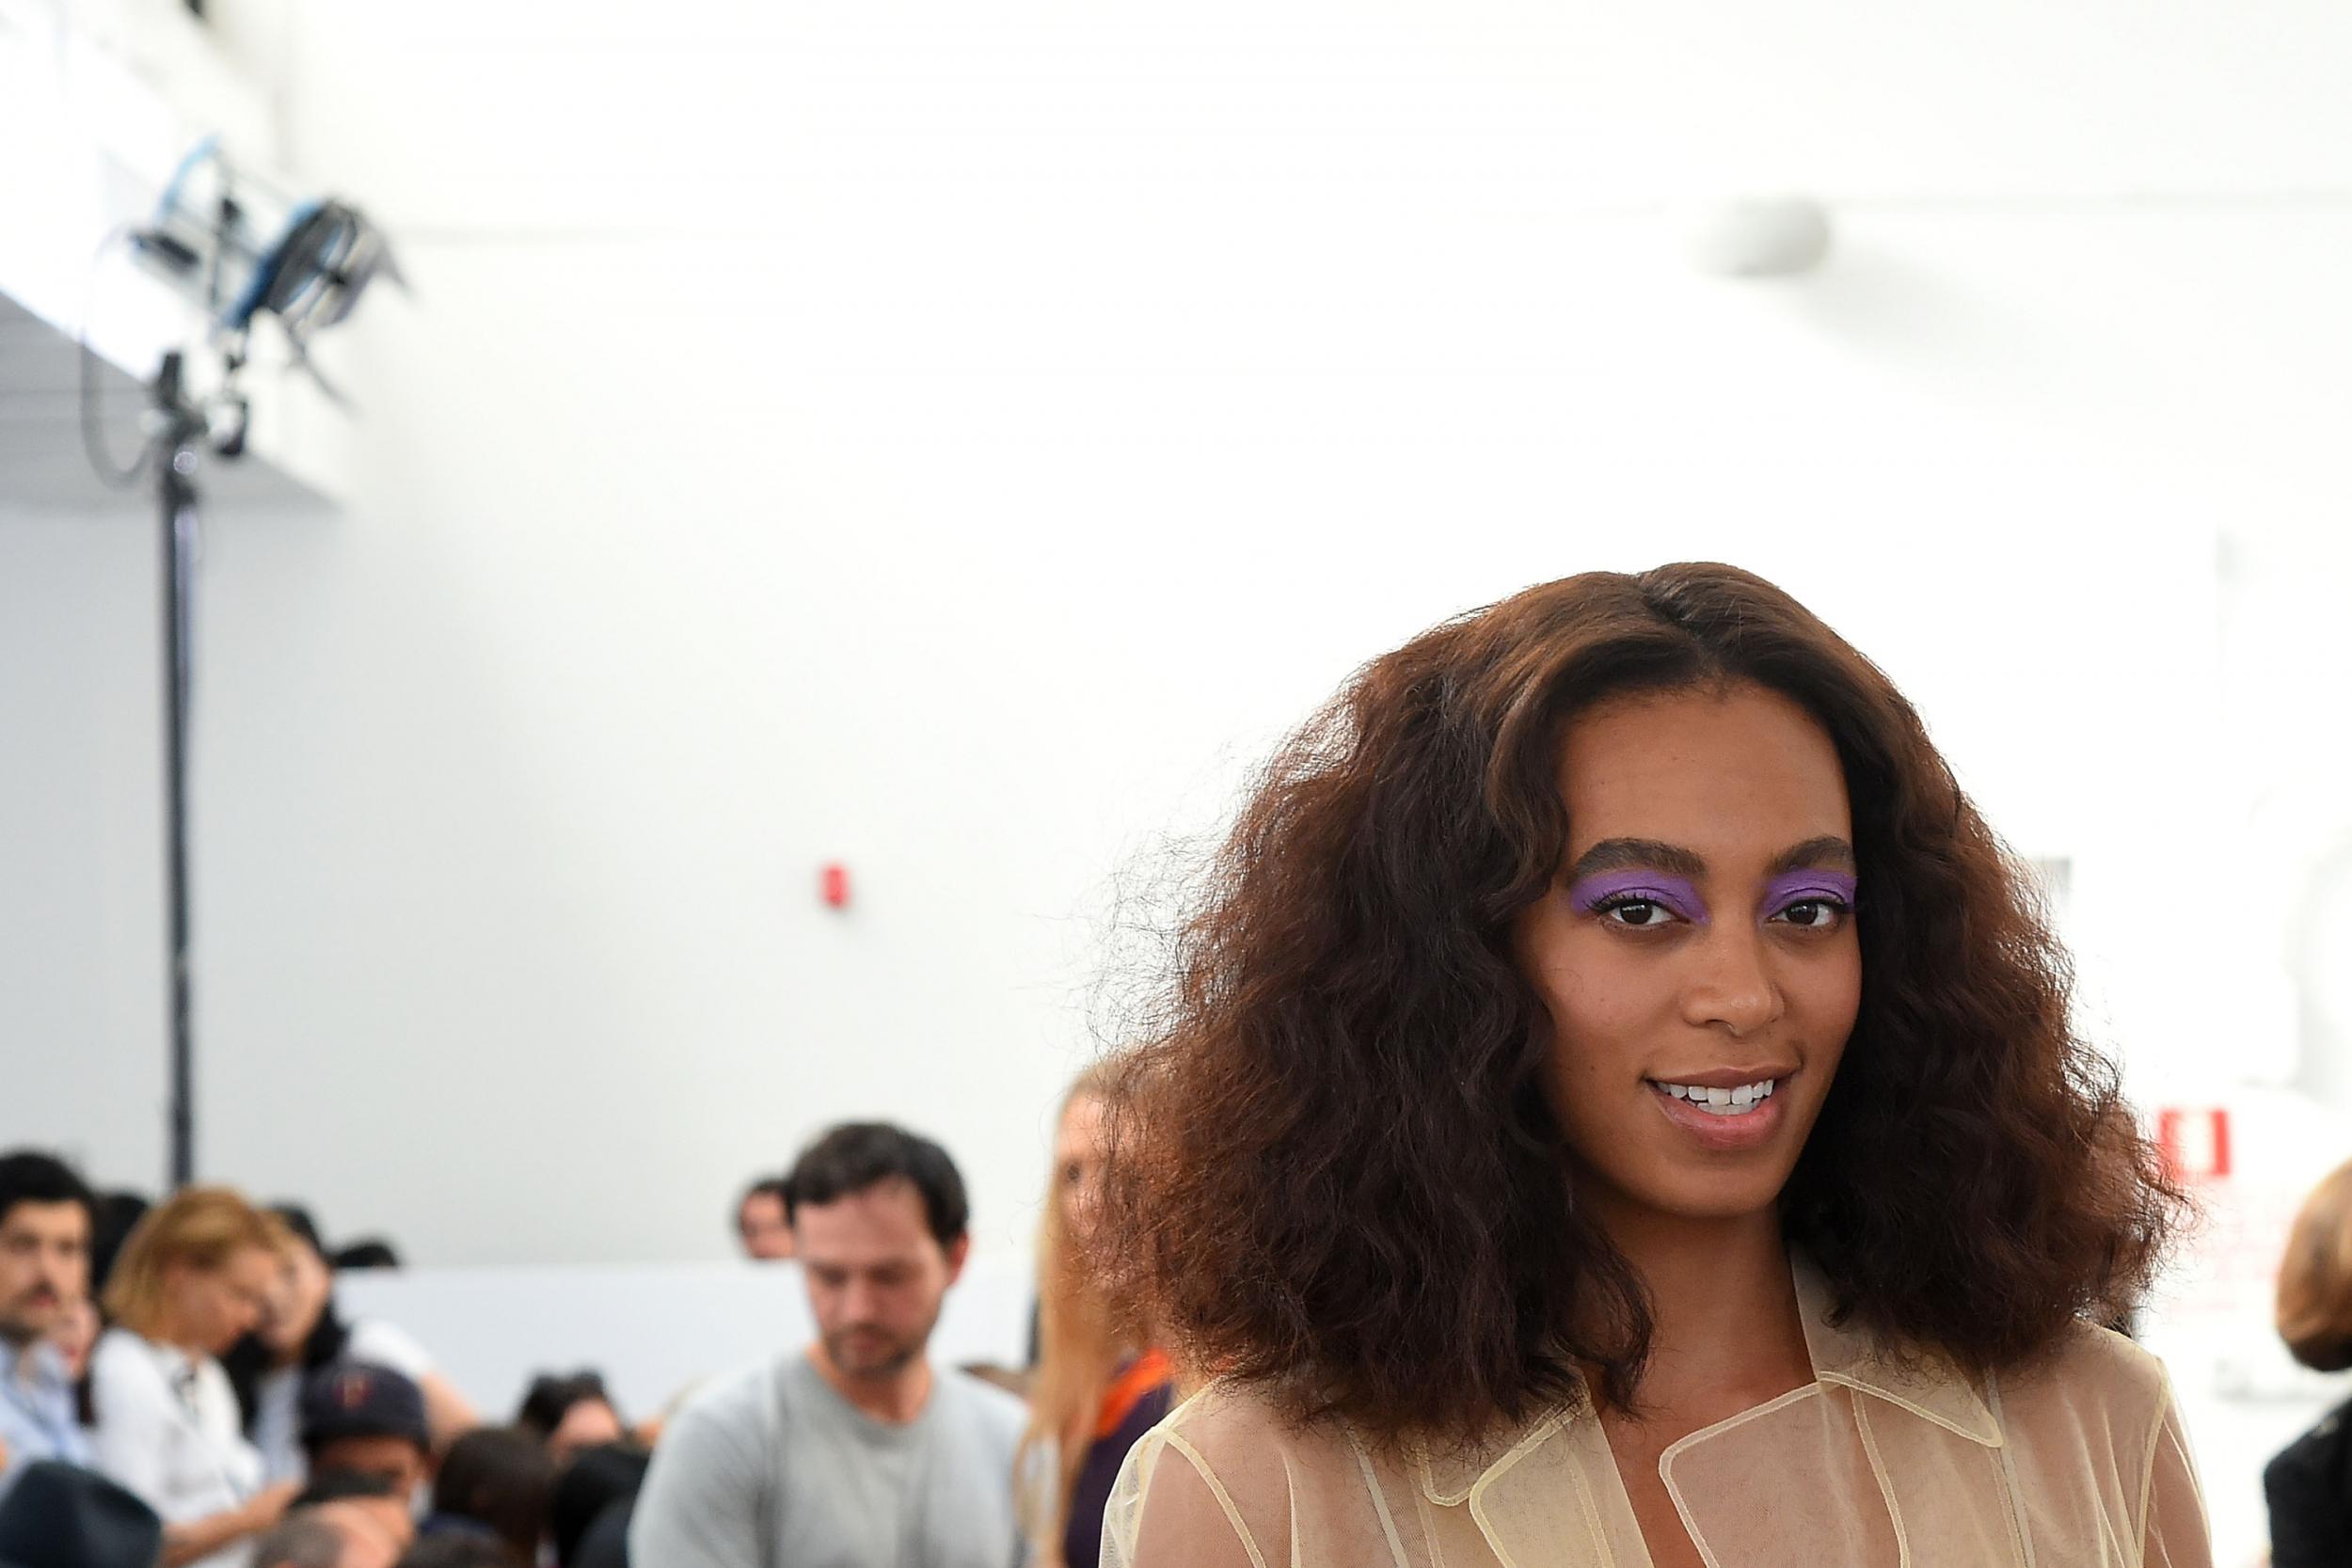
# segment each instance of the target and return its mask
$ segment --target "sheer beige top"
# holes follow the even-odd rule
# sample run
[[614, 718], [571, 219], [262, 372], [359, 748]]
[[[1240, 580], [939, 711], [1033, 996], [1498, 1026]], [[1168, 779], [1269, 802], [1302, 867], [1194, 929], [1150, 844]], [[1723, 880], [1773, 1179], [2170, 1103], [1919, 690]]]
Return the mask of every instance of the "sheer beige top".
[[[2083, 1323], [2041, 1365], [1973, 1386], [1947, 1367], [1897, 1362], [1859, 1331], [1830, 1325], [1822, 1281], [1801, 1264], [1795, 1274], [1815, 1382], [1680, 1439], [1660, 1457], [1660, 1473], [1701, 1557], [1712, 1568], [2089, 1568], [2089, 1564], [2210, 1568], [2204, 1511], [2184, 1432], [2160, 1362], [2121, 1336]], [[1557, 1415], [1462, 1457], [1384, 1455], [1339, 1430], [1291, 1430], [1256, 1398], [1215, 1385], [1172, 1413], [1130, 1452], [1105, 1514], [1103, 1568], [1649, 1568], [1649, 1558], [1601, 1428], [1589, 1415]]]

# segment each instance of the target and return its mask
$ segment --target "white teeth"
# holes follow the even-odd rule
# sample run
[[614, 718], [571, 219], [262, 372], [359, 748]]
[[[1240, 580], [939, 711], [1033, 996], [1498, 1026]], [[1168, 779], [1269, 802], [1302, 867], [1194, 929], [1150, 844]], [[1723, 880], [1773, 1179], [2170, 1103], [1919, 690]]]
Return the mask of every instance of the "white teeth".
[[1776, 1081], [1766, 1080], [1731, 1088], [1712, 1087], [1659, 1082], [1657, 1086], [1672, 1097], [1716, 1115], [1730, 1117], [1747, 1114], [1772, 1095], [1777, 1086]]

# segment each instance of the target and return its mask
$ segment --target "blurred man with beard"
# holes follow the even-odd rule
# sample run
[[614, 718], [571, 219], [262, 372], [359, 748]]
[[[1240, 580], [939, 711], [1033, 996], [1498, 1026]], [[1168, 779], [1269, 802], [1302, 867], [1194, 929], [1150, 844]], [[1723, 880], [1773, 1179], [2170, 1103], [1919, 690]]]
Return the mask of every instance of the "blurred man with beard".
[[892, 1126], [866, 1123], [833, 1128], [807, 1149], [787, 1179], [792, 1230], [819, 1335], [818, 1343], [715, 1384], [675, 1418], [657, 1450], [630, 1527], [630, 1560], [672, 1568], [1008, 1568], [1021, 1558], [1011, 1468], [1025, 1416], [1010, 1395], [928, 1360], [927, 1348], [946, 1292], [961, 1274], [969, 1249], [967, 1204], [961, 1177], [944, 1148]]
[[18, 1151], [0, 1156], [0, 1494], [5, 1492], [23, 1465], [43, 1458], [86, 1466], [90, 1459], [87, 1439], [77, 1421], [72, 1374], [52, 1335], [87, 1301], [93, 1196], [71, 1168], [45, 1153]]

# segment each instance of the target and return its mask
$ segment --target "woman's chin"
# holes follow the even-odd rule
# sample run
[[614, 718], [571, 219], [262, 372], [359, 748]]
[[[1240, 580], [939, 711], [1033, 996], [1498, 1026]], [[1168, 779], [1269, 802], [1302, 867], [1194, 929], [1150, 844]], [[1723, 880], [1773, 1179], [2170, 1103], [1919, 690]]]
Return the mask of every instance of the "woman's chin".
[[1713, 1173], [1681, 1170], [1629, 1191], [1627, 1196], [1634, 1206], [1657, 1216], [1690, 1222], [1730, 1224], [1744, 1220], [1777, 1219], [1779, 1198], [1786, 1182], [1786, 1173], [1776, 1170]]

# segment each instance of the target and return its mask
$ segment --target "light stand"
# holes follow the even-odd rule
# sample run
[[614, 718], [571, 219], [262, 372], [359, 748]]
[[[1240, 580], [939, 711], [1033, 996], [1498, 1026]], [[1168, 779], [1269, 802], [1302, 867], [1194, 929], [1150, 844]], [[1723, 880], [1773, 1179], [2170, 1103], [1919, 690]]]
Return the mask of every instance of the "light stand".
[[[193, 395], [183, 352], [166, 352], [151, 386], [141, 464], [119, 473], [104, 458], [96, 434], [87, 322], [82, 327], [83, 433], [99, 477], [119, 488], [135, 484], [140, 469], [151, 464], [160, 534], [167, 839], [165, 863], [169, 1010], [169, 1180], [176, 1188], [196, 1179], [195, 1052], [189, 877], [189, 739], [192, 718], [194, 576], [201, 526], [197, 474], [206, 453], [232, 460], [244, 451], [249, 409], [236, 387], [256, 317], [276, 317], [298, 367], [332, 399], [342, 401], [309, 358], [310, 336], [342, 320], [376, 275], [401, 279], [381, 231], [356, 207], [336, 198], [295, 198], [231, 159], [209, 137], [181, 164], [147, 227], [119, 232], [141, 264], [202, 310], [223, 359], [220, 388], [206, 399]], [[206, 409], [234, 417], [216, 428]]]
[[174, 1188], [193, 1181], [195, 1173], [194, 1053], [188, 875], [187, 744], [191, 708], [193, 577], [199, 525], [199, 497], [194, 480], [209, 433], [201, 411], [183, 397], [183, 356], [177, 350], [166, 353], [151, 388], [155, 429], [153, 451], [161, 545], [167, 825], [166, 885], [170, 1011], [170, 1181]]

